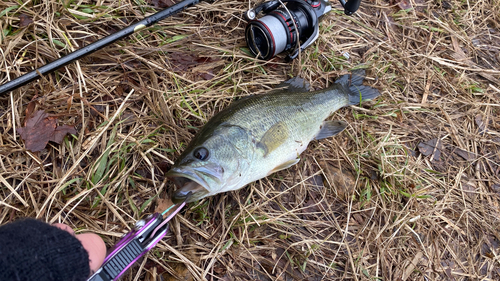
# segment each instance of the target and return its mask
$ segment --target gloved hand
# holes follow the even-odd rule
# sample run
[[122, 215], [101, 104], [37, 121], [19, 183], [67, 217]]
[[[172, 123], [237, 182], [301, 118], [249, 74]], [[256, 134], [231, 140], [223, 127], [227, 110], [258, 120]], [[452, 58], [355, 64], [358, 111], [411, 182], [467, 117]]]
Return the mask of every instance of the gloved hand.
[[84, 281], [96, 270], [101, 266], [106, 254], [106, 248], [104, 242], [98, 235], [90, 233], [75, 235], [73, 231], [69, 226], [62, 224], [51, 225], [34, 219], [23, 219], [0, 226], [0, 281], [30, 281], [34, 280], [43, 281]]

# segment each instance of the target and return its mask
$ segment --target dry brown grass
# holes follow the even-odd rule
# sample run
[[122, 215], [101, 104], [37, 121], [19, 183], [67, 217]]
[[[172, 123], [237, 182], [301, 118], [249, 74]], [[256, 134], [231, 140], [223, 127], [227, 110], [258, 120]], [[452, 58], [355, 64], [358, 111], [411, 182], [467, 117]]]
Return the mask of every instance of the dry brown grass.
[[[220, 0], [212, 4], [203, 3], [127, 39], [121, 41], [2, 98], [0, 125], [2, 135], [0, 147], [0, 224], [27, 216], [68, 223], [79, 231], [93, 231], [101, 235], [110, 246], [138, 217], [155, 209], [154, 196], [164, 197], [174, 186], [162, 176], [200, 126], [236, 97], [264, 93], [280, 81], [299, 74], [320, 89], [330, 84], [339, 76], [360, 65], [367, 68], [371, 83], [382, 90], [382, 96], [374, 102], [340, 110], [333, 118], [346, 120], [350, 125], [347, 131], [337, 137], [312, 143], [298, 165], [259, 181], [239, 191], [208, 198], [191, 206], [173, 221], [171, 233], [124, 280], [238, 280], [500, 280], [499, 218], [500, 174], [500, 1], [408, 1], [416, 9], [401, 11], [396, 1], [365, 1], [354, 17], [343, 16], [336, 1], [334, 10], [322, 20], [320, 40], [289, 65], [280, 58], [267, 62], [252, 59], [245, 54], [241, 13], [256, 2]], [[138, 1], [28, 1], [2, 0], [0, 10], [20, 5], [0, 18], [0, 27], [10, 33], [0, 39], [0, 80], [4, 82], [116, 30], [153, 12], [152, 8], [137, 5]], [[50, 144], [40, 154], [27, 151], [15, 129], [23, 125], [26, 108], [32, 100], [38, 108], [58, 116], [61, 124], [75, 124], [79, 134], [60, 145]], [[421, 153], [417, 146], [432, 139], [440, 140], [429, 156]], [[88, 4], [93, 4], [94, 19], [77, 19], [72, 12], [82, 14]], [[19, 27], [21, 13], [34, 20], [28, 27]], [[210, 61], [187, 63], [184, 59], [210, 56]], [[343, 51], [352, 55], [348, 61], [342, 57]], [[187, 37], [171, 43], [179, 34]]]

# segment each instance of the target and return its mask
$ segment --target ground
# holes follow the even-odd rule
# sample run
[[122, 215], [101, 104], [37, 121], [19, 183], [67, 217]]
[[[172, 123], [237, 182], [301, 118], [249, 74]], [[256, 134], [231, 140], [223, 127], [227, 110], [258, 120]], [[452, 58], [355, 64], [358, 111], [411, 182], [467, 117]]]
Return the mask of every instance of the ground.
[[[282, 81], [299, 74], [317, 90], [329, 86], [340, 76], [360, 67], [367, 69], [367, 83], [381, 90], [381, 96], [374, 101], [341, 109], [330, 118], [348, 121], [348, 129], [337, 136], [312, 143], [295, 166], [258, 181], [242, 189], [192, 203], [173, 220], [170, 233], [123, 280], [500, 280], [500, 175], [500, 0], [472, 1], [375, 0], [364, 1], [355, 16], [345, 16], [339, 3], [332, 2], [333, 10], [321, 20], [319, 39], [290, 64], [282, 55], [267, 62], [250, 57], [243, 35], [246, 23], [241, 14], [257, 2], [220, 0], [210, 3], [203, 2], [44, 77], [1, 97], [0, 190], [0, 225], [21, 217], [35, 217], [50, 222], [66, 222], [79, 232], [94, 231], [111, 246], [139, 218], [154, 211], [173, 190], [173, 183], [163, 176], [201, 126], [215, 114], [239, 97], [265, 93]], [[0, 83], [5, 82], [120, 29], [173, 3], [165, 0], [31, 1], [1, 0], [0, 5]], [[71, 133], [59, 143], [32, 139], [56, 125]], [[30, 117], [47, 112], [44, 125], [32, 124], [31, 138], [21, 134]], [[36, 141], [41, 151], [27, 150]]]

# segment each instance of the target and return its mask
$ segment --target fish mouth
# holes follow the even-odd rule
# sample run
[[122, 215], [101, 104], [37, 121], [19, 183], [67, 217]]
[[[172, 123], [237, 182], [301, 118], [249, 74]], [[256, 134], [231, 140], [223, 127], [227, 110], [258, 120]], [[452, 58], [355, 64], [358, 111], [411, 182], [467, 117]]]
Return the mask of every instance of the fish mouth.
[[177, 188], [171, 197], [173, 203], [177, 204], [186, 201], [187, 203], [196, 201], [206, 196], [209, 192], [209, 184], [199, 175], [200, 171], [192, 171], [187, 169], [177, 168], [173, 168], [167, 172], [166, 176], [173, 181]]

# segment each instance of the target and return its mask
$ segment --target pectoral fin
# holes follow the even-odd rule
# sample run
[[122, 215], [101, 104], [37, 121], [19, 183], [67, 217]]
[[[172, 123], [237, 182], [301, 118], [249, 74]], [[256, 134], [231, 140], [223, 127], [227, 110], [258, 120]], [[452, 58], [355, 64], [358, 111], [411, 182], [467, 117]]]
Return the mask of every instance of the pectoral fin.
[[347, 123], [342, 121], [337, 120], [335, 121], [325, 121], [321, 127], [320, 131], [318, 133], [315, 137], [314, 139], [317, 140], [323, 139], [329, 137], [336, 135], [343, 131], [347, 126]]
[[294, 165], [300, 161], [300, 158], [295, 159], [291, 160], [279, 165], [270, 171], [268, 174], [269, 175], [278, 171], [286, 169]]
[[261, 139], [257, 144], [257, 148], [262, 149], [264, 153], [264, 157], [273, 151], [281, 145], [286, 141], [289, 135], [289, 131], [286, 124], [283, 122], [277, 122], [265, 133]]

